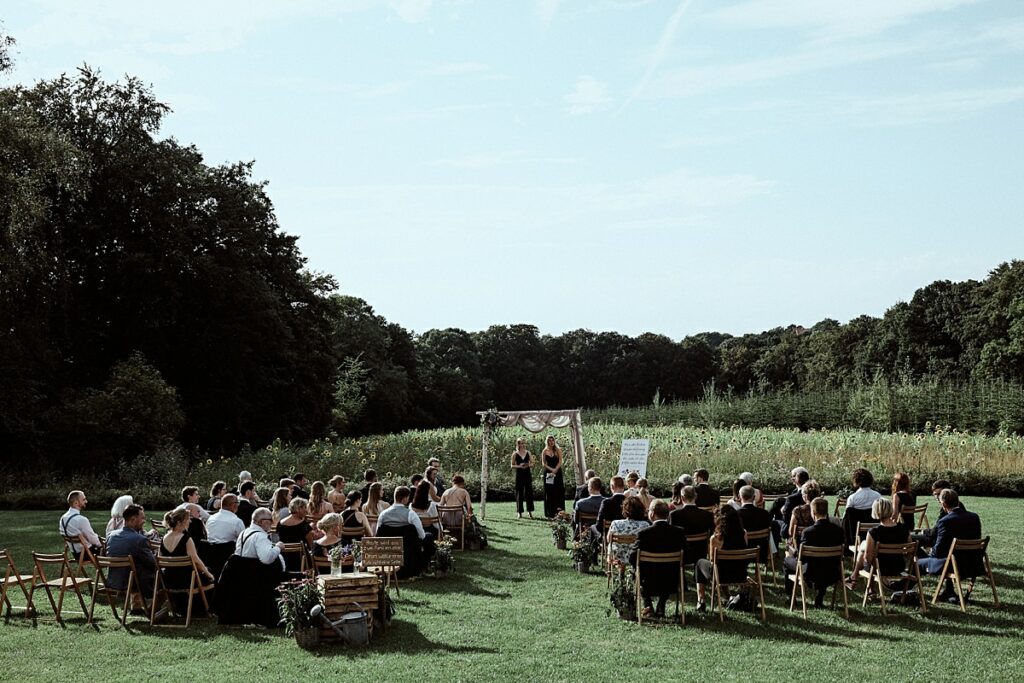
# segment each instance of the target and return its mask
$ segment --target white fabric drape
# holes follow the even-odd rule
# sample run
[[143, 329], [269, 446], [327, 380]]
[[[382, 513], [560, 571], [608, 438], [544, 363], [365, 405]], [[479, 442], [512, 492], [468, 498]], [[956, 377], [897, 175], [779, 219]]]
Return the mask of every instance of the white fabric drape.
[[[571, 446], [574, 456], [576, 481], [578, 485], [582, 485], [586, 464], [582, 433], [582, 422], [579, 410], [561, 410], [557, 411], [546, 410], [542, 411], [530, 411], [498, 412], [498, 425], [508, 427], [518, 425], [532, 433], [538, 433], [548, 428], [570, 428]], [[483, 428], [481, 475], [481, 518], [485, 520], [489, 452], [493, 427], [485, 423]], [[481, 417], [487, 413], [480, 412]]]

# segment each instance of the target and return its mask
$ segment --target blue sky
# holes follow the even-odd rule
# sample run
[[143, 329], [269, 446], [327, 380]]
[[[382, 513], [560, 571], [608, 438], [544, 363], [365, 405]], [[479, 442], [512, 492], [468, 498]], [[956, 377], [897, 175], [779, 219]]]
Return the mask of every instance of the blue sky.
[[267, 180], [283, 229], [297, 236], [311, 268], [335, 274], [343, 292], [364, 298], [387, 318], [416, 331], [452, 326], [475, 331], [497, 323], [529, 322], [550, 334], [581, 327], [627, 333], [660, 332], [676, 338], [709, 329], [741, 334], [787, 324], [875, 314], [935, 279], [983, 278], [1000, 261], [1024, 257], [1024, 8], [1020, 0], [765, 0], [761, 1], [555, 0], [504, 2], [397, 0], [217, 2], [20, 2], [0, 9], [0, 20], [18, 41], [13, 81], [29, 83], [89, 63], [112, 79], [127, 73], [140, 77], [174, 108], [164, 132], [199, 146], [209, 163], [255, 158], [257, 177]]

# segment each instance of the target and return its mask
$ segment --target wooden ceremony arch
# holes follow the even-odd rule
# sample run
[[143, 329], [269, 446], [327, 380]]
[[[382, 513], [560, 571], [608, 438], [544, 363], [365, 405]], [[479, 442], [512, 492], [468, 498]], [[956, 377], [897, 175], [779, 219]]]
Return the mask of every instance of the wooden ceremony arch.
[[520, 425], [531, 433], [538, 433], [549, 428], [569, 428], [571, 435], [570, 440], [574, 456], [577, 485], [582, 485], [586, 462], [583, 442], [580, 409], [570, 410], [499, 411], [495, 410], [477, 412], [481, 419], [482, 432], [481, 495], [480, 507], [481, 519], [485, 519], [486, 499], [487, 494], [489, 453], [493, 431], [499, 427]]

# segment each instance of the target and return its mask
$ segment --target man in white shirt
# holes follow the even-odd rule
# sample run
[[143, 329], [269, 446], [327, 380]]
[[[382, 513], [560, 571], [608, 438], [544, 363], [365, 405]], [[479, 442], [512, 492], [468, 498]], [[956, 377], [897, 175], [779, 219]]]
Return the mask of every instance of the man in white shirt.
[[854, 485], [858, 487], [856, 491], [849, 496], [846, 503], [847, 509], [866, 510], [870, 510], [875, 500], [881, 498], [881, 494], [872, 488], [874, 481], [871, 472], [863, 468], [858, 468], [853, 473], [852, 481]]
[[206, 525], [208, 543], [215, 544], [235, 543], [238, 537], [245, 529], [245, 525], [236, 514], [239, 504], [238, 497], [229, 493], [222, 497], [220, 511], [210, 516], [209, 520]]
[[[69, 507], [68, 511], [59, 520], [59, 532], [64, 536], [74, 537], [82, 536], [93, 552], [98, 554], [101, 542], [98, 536], [93, 530], [90, 522], [82, 513], [88, 502], [84, 491], [76, 490], [69, 493], [67, 500]], [[77, 556], [81, 551], [81, 544], [71, 543], [71, 552]]]
[[235, 554], [248, 558], [257, 558], [264, 564], [272, 564], [276, 559], [280, 564], [283, 571], [286, 563], [280, 553], [285, 544], [279, 542], [275, 544], [270, 539], [269, 534], [273, 519], [273, 514], [269, 509], [261, 508], [253, 513], [252, 524], [239, 535], [236, 544]]
[[410, 489], [405, 486], [398, 486], [394, 492], [394, 505], [380, 513], [377, 524], [379, 529], [384, 526], [393, 527], [398, 527], [410, 524], [415, 527], [420, 540], [424, 540], [426, 536], [422, 523], [418, 515], [408, 507], [411, 494]]

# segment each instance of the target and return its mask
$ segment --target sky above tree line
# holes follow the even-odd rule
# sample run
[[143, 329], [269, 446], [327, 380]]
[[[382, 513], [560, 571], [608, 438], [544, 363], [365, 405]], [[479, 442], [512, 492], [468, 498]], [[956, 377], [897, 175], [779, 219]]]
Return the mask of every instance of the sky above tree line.
[[0, 20], [18, 42], [7, 83], [31, 83], [89, 63], [111, 80], [130, 73], [153, 85], [157, 97], [174, 107], [163, 133], [196, 144], [210, 164], [255, 158], [284, 230], [297, 236], [311, 268], [337, 276], [343, 292], [364, 298], [385, 317], [414, 330], [526, 322], [554, 334], [581, 327], [632, 334], [653, 330], [676, 338], [706, 330], [738, 333], [875, 314], [936, 279], [982, 279], [995, 264], [1024, 255], [1024, 4], [1013, 0], [741, 0], [593, 0], [502, 3], [430, 0], [348, 0], [344, 2], [84, 3], [39, 0], [4, 6]]

